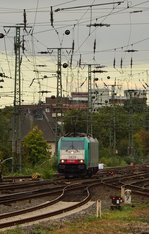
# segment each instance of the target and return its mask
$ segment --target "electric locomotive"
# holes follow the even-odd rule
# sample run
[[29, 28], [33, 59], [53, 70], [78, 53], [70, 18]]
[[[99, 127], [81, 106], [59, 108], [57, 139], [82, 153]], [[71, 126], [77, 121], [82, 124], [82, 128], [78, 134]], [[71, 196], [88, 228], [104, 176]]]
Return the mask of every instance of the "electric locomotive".
[[60, 138], [58, 142], [58, 172], [64, 175], [66, 176], [64, 177], [77, 176], [86, 175], [91, 176], [96, 173], [98, 169], [99, 155], [99, 145], [98, 140], [90, 136], [84, 135], [80, 135], [75, 137], [71, 136], [65, 136]]

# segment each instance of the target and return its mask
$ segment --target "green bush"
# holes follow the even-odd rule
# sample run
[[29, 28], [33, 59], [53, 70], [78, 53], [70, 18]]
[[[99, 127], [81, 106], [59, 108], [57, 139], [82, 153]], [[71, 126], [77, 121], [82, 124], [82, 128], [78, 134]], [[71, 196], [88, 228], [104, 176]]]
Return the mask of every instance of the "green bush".
[[57, 161], [56, 157], [54, 157], [50, 159], [45, 161], [41, 164], [40, 165], [36, 165], [34, 168], [33, 173], [39, 173], [42, 178], [47, 179], [51, 178], [57, 171]]
[[121, 157], [117, 156], [113, 156], [109, 157], [101, 157], [100, 160], [101, 162], [105, 164], [105, 165], [109, 167], [118, 166], [126, 166], [127, 164]]
[[49, 159], [40, 164], [36, 164], [33, 168], [33, 166], [31, 167], [30, 165], [26, 166], [23, 168], [21, 174], [19, 171], [14, 173], [13, 172], [13, 176], [28, 175], [39, 174], [41, 178], [48, 179], [52, 177], [56, 172], [57, 174], [57, 158], [55, 157], [53, 157]]

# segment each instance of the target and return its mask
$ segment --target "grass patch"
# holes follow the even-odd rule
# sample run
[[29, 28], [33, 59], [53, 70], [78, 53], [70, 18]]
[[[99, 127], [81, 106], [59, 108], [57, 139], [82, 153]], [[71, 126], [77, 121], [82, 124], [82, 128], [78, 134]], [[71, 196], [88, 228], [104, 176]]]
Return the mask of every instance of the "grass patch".
[[[141, 228], [144, 232], [149, 229], [149, 205], [145, 204], [147, 205], [141, 205], [133, 207], [131, 206], [124, 206], [121, 211], [119, 210], [115, 210], [107, 212], [102, 215], [102, 218], [96, 218], [96, 216], [90, 216], [83, 218], [82, 219], [78, 218], [72, 221], [62, 222], [50, 225], [46, 224], [42, 225], [37, 225], [26, 230], [25, 230], [18, 228], [17, 229], [8, 231], [2, 233], [5, 234], [64, 234], [62, 233], [69, 234], [90, 234], [88, 233], [97, 234], [104, 233], [108, 234], [108, 233], [112, 234], [120, 232], [123, 233], [128, 233], [132, 231], [132, 228], [137, 231]], [[147, 226], [148, 224], [148, 228], [147, 230]]]

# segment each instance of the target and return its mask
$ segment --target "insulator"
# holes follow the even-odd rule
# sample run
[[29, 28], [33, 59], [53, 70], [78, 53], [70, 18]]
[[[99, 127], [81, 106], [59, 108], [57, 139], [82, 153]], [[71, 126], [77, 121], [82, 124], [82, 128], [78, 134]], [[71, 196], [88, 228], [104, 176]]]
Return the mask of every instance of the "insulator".
[[48, 54], [50, 52], [46, 51], [42, 51], [37, 53], [44, 54]]
[[113, 68], [115, 68], [116, 62], [115, 57], [113, 63]]
[[72, 51], [74, 51], [74, 41], [73, 39], [72, 46]]
[[70, 67], [72, 67], [72, 64], [73, 54], [71, 54], [70, 63]]
[[132, 56], [130, 62], [130, 66], [132, 69], [133, 61]]
[[25, 42], [24, 37], [23, 35], [22, 46], [22, 51], [24, 54], [25, 48]]
[[54, 20], [53, 17], [53, 9], [51, 5], [50, 18], [51, 26], [53, 27]]
[[65, 34], [68, 35], [70, 34], [70, 30], [65, 30]]
[[81, 65], [81, 55], [80, 53], [79, 64], [79, 68]]
[[145, 81], [146, 86], [149, 87], [149, 86]]
[[96, 50], [96, 38], [94, 41], [94, 54]]
[[24, 30], [26, 30], [26, 26], [27, 22], [26, 17], [26, 10], [24, 8], [23, 18], [24, 16]]
[[108, 71], [100, 70], [93, 70], [92, 73], [104, 73]]
[[123, 66], [123, 61], [121, 57], [120, 66], [121, 70]]
[[139, 50], [129, 49], [127, 50], [124, 51], [126, 52], [137, 52]]
[[94, 81], [98, 81], [98, 78], [94, 78]]
[[4, 73], [0, 73], [0, 77], [4, 77], [6, 75]]

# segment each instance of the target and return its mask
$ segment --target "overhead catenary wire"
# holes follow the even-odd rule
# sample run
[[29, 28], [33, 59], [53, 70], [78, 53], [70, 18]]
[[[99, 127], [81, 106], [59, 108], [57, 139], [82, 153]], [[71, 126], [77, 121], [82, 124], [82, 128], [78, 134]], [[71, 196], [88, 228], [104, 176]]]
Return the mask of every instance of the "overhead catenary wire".
[[65, 8], [59, 8], [55, 10], [55, 12], [67, 10], [72, 9], [84, 8], [93, 7], [106, 5], [110, 5], [114, 4], [112, 5], [116, 4], [120, 5], [120, 4], [125, 2], [123, 1], [118, 1], [116, 2], [108, 2], [104, 3], [92, 4], [88, 5], [74, 6], [73, 8], [73, 6]]
[[[97, 34], [92, 42], [92, 48], [85, 51], [82, 50], [82, 46], [80, 52], [76, 52], [76, 50], [80, 44], [81, 41], [78, 42], [80, 43], [76, 43], [76, 38], [77, 36], [75, 35], [74, 39], [75, 48], [73, 56], [73, 65], [75, 66], [75, 62], [77, 62], [80, 54], [82, 54], [82, 59], [84, 59], [86, 54], [90, 56], [93, 52], [93, 45], [94, 47], [95, 56], [96, 56], [101, 53], [113, 53], [115, 46], [108, 49], [109, 48], [105, 48], [108, 50], [103, 49], [100, 47], [102, 49], [97, 48], [97, 40], [98, 36]], [[134, 37], [129, 43], [123, 42], [125, 41], [121, 41], [121, 45], [116, 48], [116, 53], [122, 54], [121, 55], [122, 58], [124, 54], [124, 50], [130, 47], [132, 43], [134, 46], [140, 45], [138, 44], [142, 42], [135, 44]], [[36, 34], [36, 32], [39, 30], [35, 30], [38, 24], [37, 20], [36, 19], [33, 35], [34, 33], [33, 37], [36, 35], [38, 42], [36, 45], [34, 40], [35, 52], [36, 59], [39, 59], [36, 52], [38, 51], [38, 44], [39, 46], [43, 43], [43, 47], [45, 47], [45, 48], [50, 45], [46, 45], [42, 41], [39, 34], [42, 34], [42, 31]], [[85, 18], [82, 18], [83, 21], [80, 20], [78, 24], [81, 29], [85, 26]], [[48, 56], [53, 63], [55, 62], [55, 59], [56, 55], [52, 54], [48, 54]], [[25, 55], [28, 60], [29, 58], [28, 63], [30, 59], [30, 51], [26, 51]], [[124, 25], [123, 23], [119, 23], [115, 24], [110, 22], [109, 21], [110, 25]], [[131, 21], [131, 26], [129, 22], [126, 26], [128, 25], [129, 27], [135, 25], [137, 25], [137, 23], [132, 23]], [[56, 28], [58, 31], [62, 29], [57, 27], [57, 20], [56, 22], [54, 18], [54, 23], [56, 23]], [[64, 27], [63, 28], [67, 28], [70, 24], [64, 23]], [[65, 1], [61, 4], [66, 4], [70, 2], [70, 3], [73, 1]], [[48, 34], [49, 37], [50, 33], [53, 29], [47, 30]], [[92, 11], [93, 15], [92, 20], [96, 19], [98, 17], [94, 17], [94, 13]], [[131, 11], [135, 10], [132, 5], [129, 9], [131, 9]], [[144, 42], [148, 40], [146, 36], [146, 40], [143, 40], [142, 43], [142, 47], [144, 43]], [[86, 22], [90, 22], [90, 17], [87, 18]], [[76, 35], [77, 34], [77, 30], [75, 27], [75, 33]], [[125, 63], [123, 58], [123, 66], [125, 66]], [[49, 25], [50, 27], [50, 22], [48, 23], [47, 21], [47, 26]], [[30, 70], [29, 66], [28, 68], [26, 67], [26, 70]], [[141, 23], [138, 23], [138, 26], [143, 23], [139, 22]], [[38, 8], [37, 12], [39, 12], [40, 8]], [[141, 51], [140, 48], [138, 53], [142, 52]], [[146, 50], [141, 50], [147, 52], [147, 48]], [[25, 64], [21, 66], [27, 66]], [[96, 47], [95, 44], [95, 39], [96, 41]], [[27, 81], [27, 76], [25, 78]], [[37, 14], [37, 18], [38, 20], [38, 16]], [[63, 19], [61, 22], [63, 23]], [[73, 26], [74, 24], [72, 24], [72, 28]], [[123, 50], [121, 49], [123, 46]], [[94, 30], [97, 31], [98, 29]], [[126, 10], [125, 8], [124, 12]], [[28, 10], [25, 11], [28, 12]], [[76, 25], [77, 28], [77, 24], [74, 25]], [[92, 32], [91, 32], [92, 34], [94, 33]], [[89, 42], [87, 41], [86, 41], [87, 43]], [[38, 64], [37, 61], [36, 64]], [[74, 68], [74, 67], [72, 68], [73, 70]], [[84, 9], [84, 11], [83, 14], [85, 11]], [[138, 41], [137, 39], [136, 42]], [[120, 65], [120, 60], [119, 63]]]
[[[96, 28], [93, 30], [92, 31], [85, 39], [81, 44], [77, 50], [76, 49], [76, 53], [84, 44], [88, 39], [92, 33], [96, 30]], [[110, 12], [110, 13], [106, 15], [102, 21], [103, 22], [108, 16], [112, 14], [112, 13], [115, 9], [117, 7], [113, 7], [113, 8]], [[98, 20], [98, 18], [95, 19]]]
[[32, 34], [33, 34], [36, 23], [37, 15], [38, 11], [37, 13], [39, 2], [39, 0], [37, 0], [36, 9], [35, 13], [34, 20], [32, 28]]

